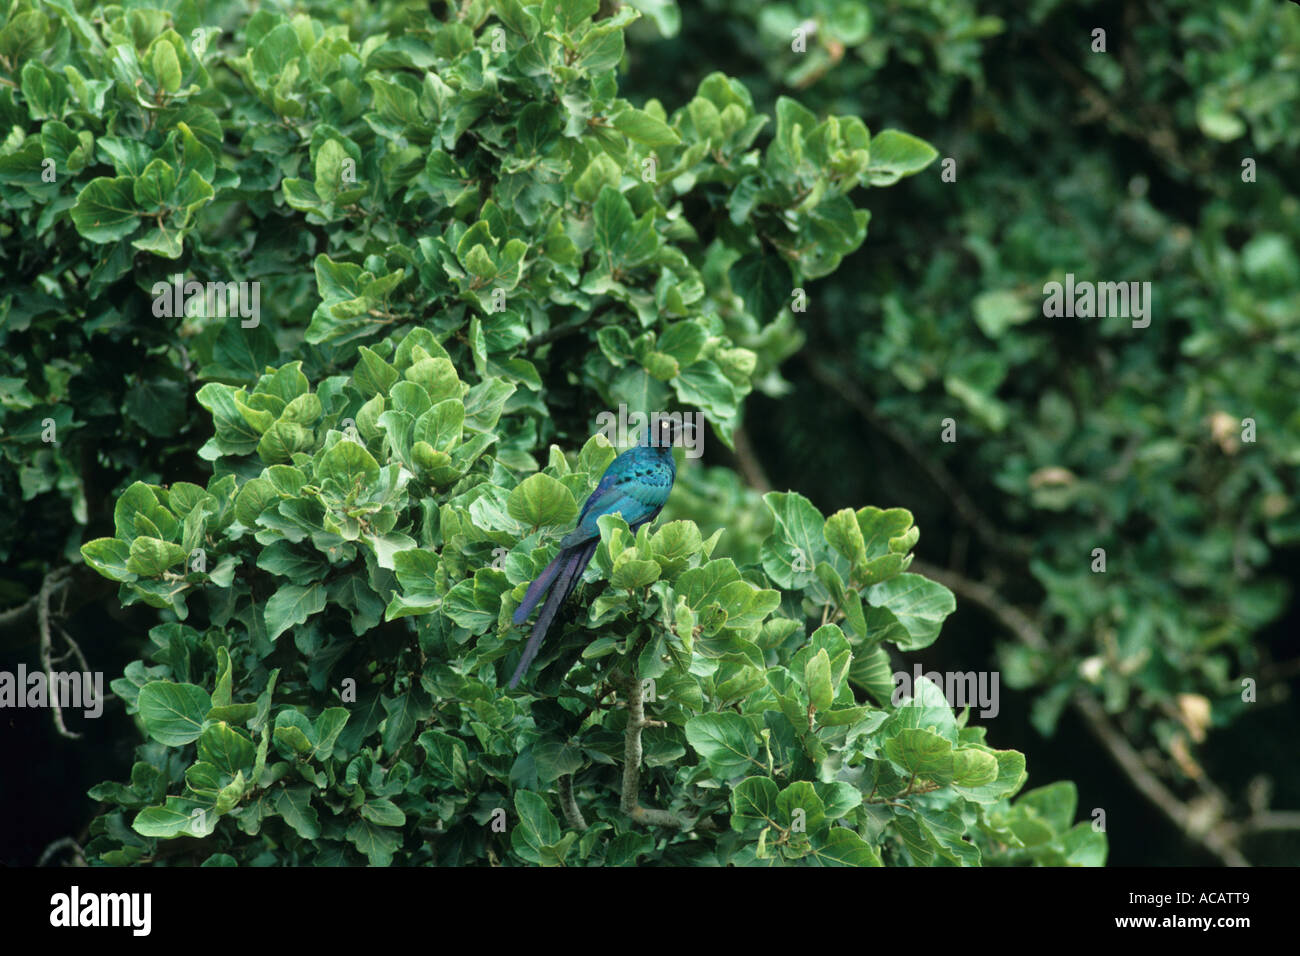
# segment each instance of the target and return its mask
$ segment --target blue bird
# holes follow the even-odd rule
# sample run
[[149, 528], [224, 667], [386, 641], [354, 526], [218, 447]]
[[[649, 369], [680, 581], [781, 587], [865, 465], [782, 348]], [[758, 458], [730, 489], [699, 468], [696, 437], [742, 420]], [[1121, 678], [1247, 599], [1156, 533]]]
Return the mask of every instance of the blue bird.
[[660, 419], [656, 430], [647, 432], [639, 444], [623, 452], [607, 468], [596, 488], [583, 505], [576, 528], [562, 539], [560, 552], [530, 585], [513, 618], [515, 625], [521, 625], [545, 595], [549, 592], [509, 686], [515, 688], [537, 655], [551, 623], [581, 578], [599, 543], [600, 534], [597, 519], [603, 515], [620, 513], [633, 532], [659, 514], [668, 498], [675, 479], [676, 469], [672, 453], [674, 435], [673, 422]]

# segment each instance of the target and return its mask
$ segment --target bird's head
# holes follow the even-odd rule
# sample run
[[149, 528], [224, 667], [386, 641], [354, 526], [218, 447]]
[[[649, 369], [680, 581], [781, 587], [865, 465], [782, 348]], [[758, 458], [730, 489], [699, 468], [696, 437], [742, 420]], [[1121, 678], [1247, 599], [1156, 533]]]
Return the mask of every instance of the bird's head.
[[669, 449], [674, 445], [680, 436], [682, 426], [680, 422], [669, 416], [658, 416], [653, 419], [651, 424], [641, 439], [640, 444], [651, 447]]

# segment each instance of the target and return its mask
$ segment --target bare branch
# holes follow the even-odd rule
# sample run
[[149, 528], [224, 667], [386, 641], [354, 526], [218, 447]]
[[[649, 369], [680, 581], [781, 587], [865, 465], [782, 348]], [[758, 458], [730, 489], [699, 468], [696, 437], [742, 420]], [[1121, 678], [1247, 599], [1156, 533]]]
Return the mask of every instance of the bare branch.
[[[0, 629], [6, 629], [22, 625], [30, 617], [35, 616], [40, 599], [39, 592], [22, 604], [0, 611]], [[68, 577], [71, 569], [68, 565], [57, 569], [48, 575], [46, 580], [51, 586], [51, 595], [63, 591], [70, 582]]]
[[72, 637], [70, 633], [60, 624], [56, 624], [59, 633], [69, 646], [69, 650], [59, 657], [64, 659], [70, 654], [75, 656], [80, 665], [80, 669], [84, 672], [89, 672], [90, 668], [86, 658], [79, 645]]
[[[97, 601], [115, 589], [117, 585], [82, 565], [65, 565], [50, 572], [51, 584], [48, 606], [53, 606], [53, 599], [58, 598], [58, 617], [64, 617], [82, 607]], [[39, 643], [38, 608], [40, 597], [39, 592], [21, 604], [0, 611], [0, 650], [12, 651]]]
[[61, 736], [71, 739], [79, 739], [82, 735], [68, 730], [64, 722], [62, 711], [55, 688], [53, 669], [49, 606], [50, 598], [61, 576], [66, 574], [69, 569], [60, 568], [46, 576], [37, 597], [38, 628], [40, 639], [40, 655], [42, 667], [45, 672], [50, 692], [50, 703], [53, 713], [56, 729]]
[[37, 862], [37, 867], [46, 866], [58, 851], [70, 847], [75, 851], [73, 866], [84, 867], [88, 865], [85, 858], [83, 849], [73, 837], [63, 837], [52, 842], [42, 852]]
[[1242, 824], [1242, 830], [1249, 833], [1276, 831], [1300, 830], [1300, 812], [1292, 811], [1264, 811], [1253, 815]]

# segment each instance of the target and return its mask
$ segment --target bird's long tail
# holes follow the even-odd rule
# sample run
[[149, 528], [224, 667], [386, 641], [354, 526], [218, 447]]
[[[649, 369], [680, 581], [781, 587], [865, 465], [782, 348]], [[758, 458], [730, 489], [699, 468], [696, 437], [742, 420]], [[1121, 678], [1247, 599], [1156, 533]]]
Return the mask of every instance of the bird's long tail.
[[507, 687], [516, 687], [539, 652], [548, 629], [559, 610], [576, 586], [593, 555], [599, 542], [596, 540], [563, 550], [530, 586], [523, 601], [514, 616], [515, 624], [521, 624], [549, 587], [549, 592], [515, 672]]
[[513, 617], [513, 624], [522, 625], [552, 584], [560, 570], [570, 556], [564, 548], [560, 553], [549, 563], [543, 571], [529, 586], [521, 603], [515, 611]]

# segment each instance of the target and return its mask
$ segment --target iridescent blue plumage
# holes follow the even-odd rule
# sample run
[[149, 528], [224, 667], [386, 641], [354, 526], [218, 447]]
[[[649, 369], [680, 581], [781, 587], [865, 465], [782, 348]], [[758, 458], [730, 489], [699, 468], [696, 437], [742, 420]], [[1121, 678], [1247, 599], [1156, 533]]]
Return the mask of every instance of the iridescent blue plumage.
[[522, 624], [545, 595], [549, 592], [509, 686], [514, 689], [531, 665], [555, 616], [579, 581], [599, 542], [598, 517], [608, 514], [620, 514], [633, 531], [657, 517], [666, 502], [675, 480], [671, 426], [664, 422], [654, 443], [649, 437], [621, 454], [607, 468], [596, 488], [584, 504], [575, 529], [562, 539], [560, 553], [530, 585], [513, 618], [515, 625]]

